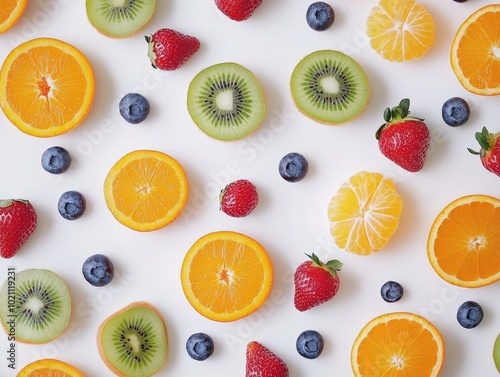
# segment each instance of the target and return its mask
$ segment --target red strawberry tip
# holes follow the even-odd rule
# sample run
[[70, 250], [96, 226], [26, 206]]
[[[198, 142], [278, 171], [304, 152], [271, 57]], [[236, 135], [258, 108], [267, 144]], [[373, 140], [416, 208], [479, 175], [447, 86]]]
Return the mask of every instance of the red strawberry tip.
[[322, 268], [329, 272], [333, 277], [337, 276], [337, 272], [341, 270], [343, 263], [338, 260], [334, 259], [335, 260], [330, 260], [326, 263], [323, 263], [316, 254], [312, 253], [311, 255], [307, 254], [305, 254], [306, 256], [310, 258], [315, 266], [318, 267]]
[[381, 125], [378, 129], [375, 134], [376, 139], [378, 140], [383, 129], [387, 127], [391, 124], [401, 122], [399, 121], [407, 120], [424, 121], [424, 119], [415, 117], [409, 116], [410, 112], [409, 110], [410, 104], [410, 100], [407, 98], [405, 98], [400, 101], [399, 105], [392, 108], [387, 107], [384, 111], [383, 117], [385, 121], [385, 123]]

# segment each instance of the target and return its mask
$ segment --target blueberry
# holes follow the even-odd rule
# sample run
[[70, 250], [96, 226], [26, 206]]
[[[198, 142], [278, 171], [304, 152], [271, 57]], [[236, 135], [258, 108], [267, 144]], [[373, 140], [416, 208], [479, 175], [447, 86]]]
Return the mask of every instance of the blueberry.
[[457, 315], [457, 320], [461, 326], [468, 329], [476, 327], [482, 321], [483, 317], [483, 311], [481, 306], [477, 303], [473, 301], [466, 301], [458, 308]]
[[468, 103], [463, 99], [459, 97], [452, 97], [445, 102], [442, 107], [442, 117], [445, 123], [453, 127], [461, 126], [467, 122], [470, 116], [470, 109]]
[[86, 209], [86, 201], [84, 196], [80, 192], [76, 191], [67, 191], [60, 196], [58, 203], [58, 211], [62, 217], [68, 220], [75, 220], [81, 217], [84, 213]]
[[71, 157], [68, 151], [60, 146], [54, 146], [47, 149], [42, 155], [41, 160], [41, 164], [44, 170], [52, 174], [60, 174], [68, 170], [70, 166], [71, 162]]
[[119, 105], [119, 109], [120, 113], [124, 119], [128, 122], [133, 124], [137, 124], [145, 120], [148, 115], [150, 111], [150, 106], [148, 101], [145, 97], [140, 94], [136, 93], [128, 93], [120, 100]]
[[297, 182], [303, 179], [306, 175], [308, 171], [308, 163], [304, 156], [298, 153], [293, 152], [289, 153], [282, 158], [279, 163], [279, 173], [283, 179], [289, 182]]
[[97, 287], [101, 287], [106, 285], [110, 283], [113, 278], [114, 274], [114, 267], [111, 261], [107, 256], [100, 254], [94, 254], [86, 259], [83, 264], [82, 268], [82, 272], [85, 279], [92, 285]]
[[299, 335], [296, 342], [296, 349], [299, 354], [304, 357], [310, 359], [314, 359], [320, 356], [323, 350], [324, 346], [324, 340], [321, 334], [314, 330], [306, 330]]
[[391, 303], [395, 302], [401, 299], [404, 293], [404, 290], [402, 286], [398, 283], [394, 281], [388, 281], [382, 285], [380, 293], [384, 301]]
[[212, 338], [208, 335], [204, 333], [195, 333], [189, 337], [186, 343], [186, 349], [189, 356], [195, 360], [201, 361], [205, 360], [213, 354], [214, 350], [214, 344]]
[[308, 8], [306, 14], [306, 20], [308, 24], [313, 30], [318, 31], [325, 31], [331, 27], [335, 19], [335, 14], [333, 8], [328, 4], [324, 2], [319, 1], [311, 4]]

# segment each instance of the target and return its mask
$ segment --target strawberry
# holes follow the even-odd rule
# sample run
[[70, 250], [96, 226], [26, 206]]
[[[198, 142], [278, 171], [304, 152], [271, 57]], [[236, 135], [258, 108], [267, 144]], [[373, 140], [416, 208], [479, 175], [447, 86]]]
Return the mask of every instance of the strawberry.
[[225, 188], [221, 190], [219, 197], [220, 206], [220, 210], [232, 217], [245, 217], [251, 213], [258, 203], [258, 194], [255, 186], [250, 181], [243, 179], [241, 179], [228, 184]]
[[9, 258], [13, 257], [34, 231], [37, 224], [37, 216], [34, 208], [29, 201], [20, 199], [5, 199], [0, 201], [0, 256], [4, 258]]
[[468, 147], [469, 152], [475, 155], [479, 155], [482, 163], [485, 168], [489, 171], [499, 176], [500, 176], [500, 132], [496, 133], [490, 133], [484, 126], [482, 130], [483, 131], [475, 133], [475, 137], [481, 147], [479, 152], [475, 151]]
[[163, 70], [175, 70], [181, 67], [200, 47], [200, 43], [198, 39], [192, 36], [186, 35], [171, 29], [165, 28], [159, 30], [149, 36], [145, 36], [145, 38], [148, 43], [148, 55], [153, 67]]
[[299, 265], [294, 274], [294, 285], [295, 287], [294, 302], [295, 307], [300, 311], [305, 311], [328, 301], [332, 299], [337, 294], [340, 284], [340, 280], [337, 272], [343, 267], [341, 262], [337, 260], [331, 260], [326, 263], [321, 262], [317, 256], [313, 253], [312, 255], [306, 255], [312, 260], [308, 260]]
[[246, 353], [246, 373], [245, 377], [289, 377], [289, 372], [287, 366], [282, 359], [260, 343], [252, 340], [247, 346]]
[[262, 2], [262, 0], [215, 0], [215, 5], [219, 8], [221, 12], [231, 19], [237, 21], [242, 21], [248, 19], [254, 12]]
[[427, 126], [422, 119], [409, 116], [409, 109], [410, 101], [406, 98], [401, 101], [399, 105], [391, 109], [386, 108], [384, 114], [385, 123], [378, 129], [375, 136], [378, 141], [379, 148], [383, 155], [404, 169], [411, 172], [416, 172], [422, 169], [425, 161], [430, 142], [430, 134]]

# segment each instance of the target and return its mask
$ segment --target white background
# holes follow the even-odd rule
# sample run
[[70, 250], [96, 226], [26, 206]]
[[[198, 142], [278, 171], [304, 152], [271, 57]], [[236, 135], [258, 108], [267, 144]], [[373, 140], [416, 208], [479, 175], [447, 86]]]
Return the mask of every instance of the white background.
[[[84, 1], [42, 0], [31, 1], [21, 22], [0, 37], [0, 62], [18, 44], [36, 37], [56, 37], [78, 47], [92, 63], [97, 81], [95, 101], [89, 116], [77, 129], [57, 137], [42, 140], [22, 133], [0, 113], [0, 197], [29, 199], [38, 212], [38, 228], [23, 248], [13, 259], [0, 261], [0, 273], [5, 279], [8, 265], [18, 269], [47, 268], [59, 274], [71, 288], [74, 313], [70, 327], [59, 339], [44, 345], [17, 345], [17, 369], [41, 357], [57, 358], [73, 364], [89, 376], [112, 376], [98, 355], [95, 338], [98, 326], [106, 317], [133, 301], [145, 299], [160, 309], [168, 327], [170, 347], [169, 360], [159, 376], [189, 376], [199, 372], [207, 376], [243, 376], [245, 369], [245, 345], [257, 339], [281, 357], [288, 365], [291, 376], [352, 376], [349, 358], [351, 346], [360, 329], [373, 317], [391, 311], [411, 311], [425, 316], [441, 330], [447, 347], [443, 377], [497, 376], [491, 355], [494, 339], [500, 331], [498, 284], [478, 289], [458, 289], [442, 281], [431, 268], [426, 255], [426, 236], [437, 213], [447, 204], [462, 195], [479, 193], [499, 196], [499, 178], [483, 169], [478, 157], [468, 153], [466, 147], [478, 148], [473, 134], [484, 126], [498, 132], [498, 98], [479, 97], [465, 91], [454, 76], [449, 61], [449, 50], [455, 32], [465, 17], [491, 1], [474, 0], [461, 4], [448, 0], [420, 0], [435, 18], [436, 43], [423, 59], [402, 63], [386, 62], [369, 47], [363, 25], [376, 0], [329, 1], [338, 15], [332, 28], [322, 33], [311, 30], [304, 19], [309, 0], [265, 0], [250, 19], [239, 24], [222, 15], [211, 0], [159, 0], [153, 20], [142, 32], [128, 39], [110, 39], [98, 33], [87, 20]], [[272, 258], [276, 275], [272, 294], [261, 310], [235, 323], [218, 323], [206, 319], [193, 310], [182, 293], [179, 274], [185, 252], [200, 236], [215, 230], [232, 230], [245, 233], [263, 244]], [[190, 198], [181, 216], [168, 227], [149, 233], [138, 233], [119, 224], [106, 208], [102, 188], [106, 173], [121, 156], [135, 149], [156, 149], [172, 155], [184, 166], [190, 183]], [[196, 128], [185, 107], [188, 82], [206, 66], [232, 60], [252, 70], [261, 82], [268, 100], [268, 116], [259, 131], [241, 141], [226, 143], [211, 139]], [[405, 204], [399, 228], [385, 249], [366, 258], [352, 255], [332, 245], [325, 208], [341, 183], [360, 170], [378, 171], [394, 179]], [[294, 67], [303, 56], [318, 49], [338, 49], [352, 56], [366, 69], [373, 91], [366, 111], [354, 121], [338, 127], [318, 124], [296, 111], [289, 92], [289, 78]], [[384, 107], [397, 105], [402, 97], [410, 98], [412, 115], [425, 118], [433, 137], [425, 166], [419, 173], [406, 173], [380, 154], [374, 134], [383, 121]], [[313, 251], [324, 260], [336, 258], [344, 262], [340, 291], [332, 301], [301, 314], [293, 306], [292, 271]], [[199, 38], [202, 47], [183, 67], [173, 72], [154, 71], [149, 63], [144, 36], [166, 26]], [[258, 187], [260, 202], [250, 217], [232, 219], [218, 210], [218, 192], [227, 182], [241, 178], [249, 179]], [[114, 263], [118, 274], [110, 285], [99, 289], [88, 284], [81, 274], [82, 262], [93, 253], [106, 253]], [[151, 105], [151, 114], [140, 126], [125, 123], [116, 108], [121, 97], [132, 90], [146, 95]], [[311, 171], [303, 181], [292, 184], [279, 177], [277, 166], [282, 156], [295, 150], [308, 158]], [[467, 99], [473, 112], [468, 123], [460, 128], [450, 128], [441, 119], [441, 104], [453, 95]], [[57, 177], [42, 170], [39, 159], [45, 149], [54, 145], [66, 147], [75, 161], [67, 172]], [[57, 199], [66, 190], [78, 190], [87, 197], [88, 209], [83, 217], [75, 221], [64, 220], [57, 212]], [[215, 342], [215, 355], [202, 363], [189, 359], [184, 347], [189, 334], [201, 331], [211, 334]], [[296, 337], [305, 329], [316, 329], [325, 337], [325, 350], [317, 360], [303, 359], [295, 350]], [[456, 308], [467, 299], [481, 303], [486, 317], [476, 329], [465, 330], [456, 321]], [[392, 305], [383, 301], [379, 294], [381, 284], [394, 279], [405, 287], [404, 299]], [[0, 335], [0, 376], [15, 376], [7, 366], [7, 338]]]

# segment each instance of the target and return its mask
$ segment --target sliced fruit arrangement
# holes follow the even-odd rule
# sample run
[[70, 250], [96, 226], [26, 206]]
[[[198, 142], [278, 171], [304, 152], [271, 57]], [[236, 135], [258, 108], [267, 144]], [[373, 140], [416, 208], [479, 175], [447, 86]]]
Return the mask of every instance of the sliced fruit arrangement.
[[5, 330], [9, 332], [14, 319], [16, 340], [23, 343], [40, 344], [52, 341], [62, 334], [70, 322], [72, 310], [72, 302], [69, 289], [65, 282], [54, 272], [44, 269], [28, 269], [15, 273], [15, 292], [13, 293], [12, 282], [10, 274], [0, 289], [0, 298], [3, 303], [10, 303], [14, 300], [12, 305], [5, 304], [0, 307], [0, 319]]
[[289, 371], [285, 362], [276, 354], [259, 342], [255, 341], [252, 341], [247, 344], [246, 353], [246, 370], [245, 377], [289, 377]]
[[83, 53], [73, 46], [63, 41], [50, 38], [37, 38], [26, 42], [13, 49], [6, 58], [0, 70], [0, 106], [8, 120], [26, 134], [38, 137], [48, 137], [60, 135], [74, 129], [85, 119], [91, 108], [94, 99], [95, 83], [94, 73], [91, 65]]
[[320, 50], [312, 53], [303, 58], [295, 67], [292, 73], [290, 84], [292, 97], [299, 111], [318, 122], [333, 125], [337, 125], [350, 121], [362, 113], [366, 106], [370, 96], [370, 87], [367, 75], [361, 66], [352, 58], [342, 52], [333, 50]]
[[162, 152], [150, 150], [136, 150], [125, 155], [111, 168], [104, 181], [104, 193], [107, 206], [115, 218], [122, 224], [134, 230], [143, 232], [157, 230], [169, 224], [176, 219], [184, 207], [188, 196], [188, 181], [184, 170], [177, 160]]
[[36, 229], [37, 223], [37, 214], [35, 209], [29, 201], [21, 199], [4, 199], [0, 201], [0, 256], [3, 258], [10, 258], [14, 256], [24, 244]]
[[167, 328], [159, 311], [150, 303], [139, 301], [130, 304], [105, 319], [98, 329], [97, 342], [99, 353], [103, 361], [112, 372], [121, 377], [150, 377], [159, 372], [164, 366], [167, 360], [169, 351]]
[[392, 108], [386, 108], [384, 112], [384, 117], [385, 123], [376, 132], [375, 136], [378, 141], [379, 148], [383, 155], [404, 169], [410, 172], [415, 172], [419, 171], [423, 168], [431, 140], [429, 130], [423, 119], [411, 116], [409, 111], [410, 103], [409, 99], [406, 98], [400, 101], [399, 105]]
[[228, 62], [216, 64], [204, 69], [193, 78], [188, 88], [187, 105], [189, 113], [195, 123], [205, 134], [218, 140], [231, 141], [241, 139], [255, 131], [262, 123], [266, 115], [267, 106], [264, 92], [256, 76], [248, 69], [236, 63]]
[[367, 19], [366, 26], [367, 34], [370, 40], [371, 47], [381, 56], [386, 60], [398, 62], [407, 61], [423, 57], [433, 45], [434, 41], [435, 27], [432, 15], [427, 11], [423, 5], [413, 0], [381, 0], [371, 11]]
[[21, 369], [16, 376], [17, 377], [63, 377], [86, 377], [80, 370], [66, 362], [60, 360], [54, 359], [41, 359], [36, 361], [32, 362]]
[[500, 4], [491, 4], [483, 7], [471, 14], [461, 25], [457, 31], [451, 46], [450, 58], [451, 66], [458, 80], [465, 89], [475, 94], [491, 96], [500, 94], [500, 48], [499, 44], [500, 36], [500, 31], [498, 27], [500, 20]]
[[427, 242], [427, 254], [431, 265], [438, 275], [448, 283], [462, 287], [475, 288], [488, 285], [500, 280], [500, 257], [497, 252], [500, 247], [500, 232], [498, 231], [500, 222], [500, 199], [486, 195], [479, 194], [463, 196], [449, 203], [437, 216], [431, 226]]
[[445, 346], [443, 338], [438, 329], [426, 319], [416, 314], [404, 312], [395, 312], [381, 315], [369, 321], [363, 328], [357, 336], [351, 349], [351, 365], [355, 377], [404, 376], [415, 376], [438, 377], [441, 372], [445, 358]]
[[109, 37], [120, 38], [130, 37], [138, 32], [146, 26], [150, 21], [154, 13], [156, 5], [156, 0], [86, 0], [86, 8], [87, 16], [91, 24], [101, 33]]
[[28, 0], [6, 0], [2, 2], [2, 6], [0, 9], [0, 34], [4, 33], [16, 24], [23, 15], [28, 4]]
[[306, 254], [309, 259], [299, 265], [294, 273], [294, 305], [298, 311], [305, 311], [331, 300], [338, 292], [340, 285], [340, 278], [338, 274], [342, 266], [341, 262], [337, 260], [331, 260], [324, 264], [314, 253], [310, 255]]
[[270, 293], [273, 281], [273, 268], [271, 260], [263, 246], [251, 237], [240, 233], [229, 231], [217, 231], [205, 235], [198, 239], [188, 251], [184, 258], [181, 269], [181, 282], [184, 294], [194, 309], [207, 318], [216, 321], [225, 322], [234, 321], [252, 314], [262, 306]]
[[219, 197], [220, 210], [231, 217], [246, 217], [254, 210], [258, 203], [258, 193], [256, 187], [249, 181], [245, 179], [240, 179], [227, 184], [221, 191]]
[[478, 155], [480, 158], [481, 162], [485, 169], [494, 174], [500, 177], [500, 132], [492, 133], [489, 132], [486, 127], [483, 127], [481, 132], [475, 132], [475, 137], [480, 146], [480, 150], [476, 151], [470, 148], [467, 149], [471, 154]]
[[252, 15], [262, 2], [262, 0], [215, 0], [215, 4], [219, 9], [222, 13], [231, 19], [238, 22], [246, 20], [252, 16]]
[[401, 197], [397, 191], [394, 182], [380, 173], [374, 172], [361, 171], [342, 184], [337, 192], [330, 200], [327, 213], [330, 224], [330, 232], [337, 246], [342, 249], [360, 255], [368, 255], [383, 248], [398, 228], [399, 220], [403, 207], [403, 203]]
[[195, 37], [181, 33], [175, 30], [167, 28], [158, 29], [154, 34], [145, 37], [146, 41], [148, 44], [148, 56], [153, 67], [158, 69], [170, 71], [178, 69], [183, 65], [200, 49], [200, 41]]

